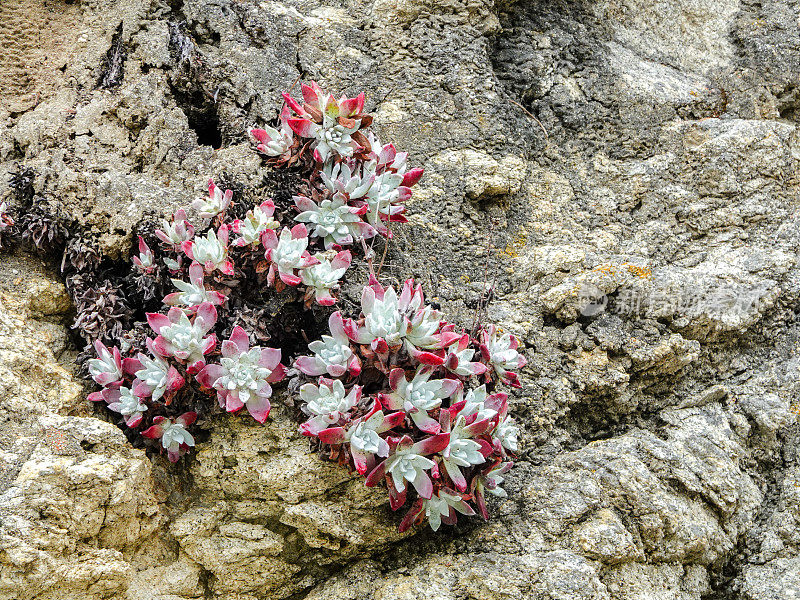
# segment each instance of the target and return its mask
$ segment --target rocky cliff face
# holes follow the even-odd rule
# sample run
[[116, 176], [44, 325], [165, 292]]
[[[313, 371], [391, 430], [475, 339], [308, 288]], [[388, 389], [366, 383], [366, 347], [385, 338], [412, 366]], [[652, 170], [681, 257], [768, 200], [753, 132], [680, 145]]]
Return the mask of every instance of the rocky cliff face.
[[174, 468], [131, 447], [122, 433], [87, 406], [67, 335], [71, 306], [59, 278], [37, 259], [17, 253], [0, 258], [0, 597], [19, 599], [344, 599], [784, 600], [800, 597], [800, 316], [800, 206], [798, 202], [800, 32], [794, 3], [720, 0], [494, 2], [490, 0], [285, 0], [14, 0], [0, 5], [0, 193], [12, 198], [7, 175], [23, 167], [35, 170], [34, 190], [83, 224], [108, 257], [126, 256], [134, 226], [146, 216], [164, 214], [198, 196], [208, 175], [223, 176], [243, 190], [264, 185], [268, 172], [246, 142], [244, 128], [276, 117], [278, 94], [299, 78], [318, 79], [335, 90], [366, 91], [380, 136], [407, 151], [427, 170], [410, 206], [412, 223], [398, 235], [387, 271], [393, 277], [416, 276], [452, 319], [470, 321], [487, 283], [496, 286], [488, 316], [521, 337], [529, 360], [511, 410], [524, 427], [522, 457], [506, 481], [509, 498], [493, 505], [493, 521], [402, 537], [382, 496], [310, 452], [288, 410], [276, 409], [267, 428], [248, 419], [222, 418], [188, 463]]

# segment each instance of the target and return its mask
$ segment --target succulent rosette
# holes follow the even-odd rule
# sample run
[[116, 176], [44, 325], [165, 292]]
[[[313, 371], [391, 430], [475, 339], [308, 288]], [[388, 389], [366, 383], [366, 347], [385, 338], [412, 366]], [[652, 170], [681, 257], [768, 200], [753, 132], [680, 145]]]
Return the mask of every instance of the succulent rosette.
[[193, 240], [184, 242], [181, 246], [182, 250], [190, 259], [199, 263], [204, 267], [206, 274], [218, 270], [227, 275], [234, 275], [233, 263], [229, 260], [228, 253], [229, 226], [223, 224], [216, 232], [211, 228], [204, 237], [197, 237]]
[[176, 249], [180, 247], [185, 242], [189, 241], [194, 237], [195, 229], [188, 220], [184, 209], [180, 209], [175, 212], [171, 221], [162, 221], [161, 228], [155, 230], [156, 236], [164, 243]]
[[500, 334], [499, 330], [493, 325], [488, 325], [481, 331], [480, 340], [480, 351], [484, 359], [502, 381], [513, 387], [520, 387], [518, 376], [513, 370], [519, 370], [527, 364], [527, 360], [518, 352], [519, 342], [515, 336], [509, 333]]
[[300, 431], [303, 435], [312, 436], [318, 435], [323, 429], [327, 429], [345, 419], [350, 410], [356, 406], [360, 400], [362, 390], [360, 386], [352, 386], [348, 392], [341, 381], [320, 377], [318, 385], [307, 383], [300, 388], [300, 396], [304, 403], [302, 410], [312, 417], [300, 426]]
[[340, 281], [351, 264], [352, 256], [349, 251], [342, 251], [333, 256], [330, 260], [321, 254], [314, 257], [318, 260], [317, 264], [301, 270], [301, 281], [306, 287], [305, 299], [308, 303], [312, 297], [322, 306], [332, 306], [336, 301], [331, 292], [339, 287]]
[[154, 255], [144, 240], [142, 236], [138, 236], [138, 244], [139, 254], [133, 257], [133, 262], [138, 272], [150, 274], [154, 271], [155, 267]]
[[135, 377], [133, 384], [133, 394], [139, 397], [149, 397], [154, 401], [158, 401], [165, 395], [177, 391], [183, 387], [185, 380], [174, 366], [170, 365], [165, 358], [158, 353], [152, 339], [148, 338], [145, 342], [150, 355], [140, 353], [134, 358], [126, 358], [123, 362], [123, 367], [126, 373]]
[[290, 229], [284, 228], [278, 237], [273, 230], [266, 231], [263, 238], [263, 243], [266, 249], [265, 256], [270, 263], [268, 275], [268, 282], [274, 285], [276, 273], [283, 283], [290, 286], [298, 286], [302, 281], [301, 277], [295, 272], [317, 264], [318, 260], [312, 257], [307, 250], [309, 243], [308, 234], [304, 225], [298, 224]]
[[114, 346], [111, 350], [98, 340], [94, 343], [94, 347], [97, 357], [88, 361], [89, 374], [96, 383], [102, 386], [107, 387], [119, 386], [123, 378], [122, 363], [122, 358], [119, 350]]
[[314, 156], [318, 162], [324, 163], [335, 156], [348, 157], [353, 155], [356, 148], [365, 144], [367, 139], [358, 131], [371, 123], [371, 117], [362, 114], [365, 98], [363, 93], [353, 99], [343, 96], [339, 99], [322, 90], [318, 84], [312, 81], [309, 85], [302, 84], [303, 105], [286, 93], [282, 94], [286, 103], [296, 114], [296, 117], [288, 119], [288, 125], [299, 137], [314, 139]]
[[235, 246], [241, 247], [256, 244], [262, 240], [264, 233], [268, 230], [278, 229], [279, 223], [274, 219], [275, 205], [271, 200], [267, 200], [248, 212], [243, 220], [236, 220], [233, 224], [232, 231], [240, 236], [234, 243]]
[[289, 124], [289, 120], [291, 117], [291, 111], [288, 105], [285, 104], [280, 116], [280, 125], [279, 129], [268, 126], [261, 128], [250, 128], [248, 131], [257, 143], [256, 150], [261, 153], [269, 157], [280, 157], [285, 159], [289, 158], [294, 142], [294, 136], [293, 131]]
[[327, 375], [334, 377], [340, 377], [348, 373], [355, 378], [361, 371], [361, 364], [358, 357], [351, 348], [349, 338], [345, 331], [345, 326], [341, 313], [337, 311], [330, 316], [328, 322], [331, 335], [322, 335], [320, 340], [313, 341], [309, 345], [309, 349], [313, 352], [313, 356], [301, 356], [295, 362], [294, 366], [303, 373], [310, 376]]
[[208, 198], [204, 198], [198, 199], [193, 202], [192, 206], [202, 218], [213, 218], [225, 212], [230, 205], [233, 193], [230, 189], [224, 192], [214, 184], [213, 180], [210, 179], [208, 183]]
[[215, 348], [217, 343], [216, 337], [213, 333], [209, 334], [217, 319], [217, 312], [214, 306], [209, 302], [204, 302], [197, 309], [196, 314], [192, 320], [180, 307], [174, 307], [169, 310], [167, 315], [156, 313], [148, 313], [147, 318], [149, 326], [158, 334], [153, 343], [153, 347], [159, 355], [166, 357], [174, 357], [188, 366], [187, 371], [191, 374], [199, 372], [205, 365], [205, 356]]
[[222, 305], [227, 298], [222, 293], [208, 289], [204, 284], [205, 277], [203, 268], [199, 263], [193, 262], [189, 268], [189, 282], [178, 279], [172, 279], [172, 283], [179, 291], [167, 295], [163, 300], [164, 304], [172, 306], [178, 305], [187, 307], [188, 310], [193, 311], [200, 305], [204, 303], [209, 303], [216, 306]]
[[122, 415], [128, 427], [136, 427], [141, 423], [143, 414], [148, 408], [143, 399], [135, 395], [131, 389], [126, 387], [121, 387], [117, 389], [109, 389], [105, 391], [103, 395], [108, 405], [108, 409]]
[[243, 328], [238, 326], [233, 329], [230, 339], [222, 342], [220, 364], [207, 364], [196, 376], [198, 381], [204, 386], [216, 390], [219, 404], [229, 412], [237, 412], [245, 406], [252, 417], [261, 423], [265, 422], [271, 409], [270, 398], [272, 394], [271, 384], [279, 381], [285, 377], [286, 369], [281, 363], [281, 349], [250, 347], [249, 337]]
[[173, 420], [162, 416], [157, 416], [153, 418], [154, 424], [142, 433], [143, 437], [160, 440], [160, 445], [167, 453], [170, 462], [177, 462], [183, 454], [195, 445], [195, 440], [187, 428], [194, 423], [197, 417], [196, 412], [187, 412]]
[[326, 250], [336, 246], [343, 246], [372, 237], [376, 234], [376, 230], [370, 225], [362, 220], [359, 209], [349, 205], [341, 198], [323, 199], [317, 204], [311, 199], [298, 195], [294, 199], [297, 208], [301, 211], [294, 219], [307, 224], [311, 227], [310, 236], [323, 238]]

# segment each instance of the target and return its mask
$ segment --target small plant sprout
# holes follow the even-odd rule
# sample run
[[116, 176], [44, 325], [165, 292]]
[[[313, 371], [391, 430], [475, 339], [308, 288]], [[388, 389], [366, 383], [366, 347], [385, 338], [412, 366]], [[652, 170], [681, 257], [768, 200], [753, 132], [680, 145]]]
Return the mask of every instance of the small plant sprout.
[[285, 368], [281, 363], [281, 349], [251, 347], [247, 333], [239, 325], [233, 329], [230, 339], [222, 342], [220, 364], [207, 364], [197, 375], [197, 379], [204, 387], [216, 390], [219, 405], [229, 412], [235, 412], [245, 407], [254, 419], [261, 423], [265, 422], [271, 409], [270, 398], [272, 394], [271, 384], [283, 379], [286, 373]]
[[233, 263], [229, 259], [227, 246], [230, 228], [226, 225], [222, 225], [216, 232], [212, 228], [207, 232], [206, 237], [198, 237], [191, 241], [184, 242], [181, 249], [190, 259], [199, 263], [204, 267], [206, 274], [218, 270], [227, 275], [234, 275]]
[[321, 306], [332, 306], [337, 300], [331, 295], [331, 291], [339, 288], [339, 282], [351, 264], [352, 256], [349, 251], [342, 251], [333, 256], [330, 260], [321, 254], [315, 256], [318, 263], [301, 271], [301, 281], [306, 287], [305, 300], [308, 305], [314, 298]]
[[186, 428], [193, 424], [197, 417], [196, 412], [187, 412], [173, 420], [162, 416], [157, 416], [153, 418], [154, 425], [141, 433], [144, 437], [152, 439], [160, 439], [162, 448], [166, 451], [170, 462], [177, 462], [183, 454], [195, 445], [194, 438]]
[[141, 273], [151, 274], [155, 270], [154, 256], [151, 250], [145, 242], [141, 235], [138, 238], [138, 244], [139, 254], [133, 257], [133, 262], [137, 270]]
[[204, 284], [204, 269], [199, 263], [193, 262], [189, 268], [189, 283], [179, 279], [172, 279], [172, 283], [179, 291], [167, 295], [163, 300], [164, 304], [172, 306], [178, 305], [187, 307], [187, 310], [194, 312], [198, 306], [204, 303], [209, 303], [216, 306], [222, 305], [225, 302], [226, 298], [222, 293], [212, 290], [207, 289]]
[[264, 233], [265, 256], [271, 263], [268, 275], [268, 282], [273, 285], [276, 273], [283, 283], [290, 286], [298, 286], [302, 280], [295, 272], [320, 262], [308, 253], [307, 249], [309, 242], [307, 231], [304, 225], [298, 224], [291, 229], [283, 228], [279, 238], [272, 229]]
[[274, 218], [275, 205], [271, 200], [267, 200], [247, 213], [244, 219], [234, 221], [232, 231], [240, 236], [233, 244], [238, 247], [250, 246], [259, 243], [267, 230], [273, 230], [278, 228], [279, 224]]
[[192, 203], [192, 207], [196, 210], [201, 218], [211, 219], [223, 213], [227, 210], [231, 203], [233, 193], [230, 189], [224, 192], [214, 184], [213, 180], [210, 179], [208, 185], [209, 194], [207, 199], [202, 198], [196, 200]]
[[198, 307], [195, 317], [191, 319], [178, 307], [174, 307], [169, 310], [167, 315], [156, 313], [147, 313], [147, 319], [150, 326], [158, 335], [152, 344], [159, 355], [166, 357], [173, 357], [182, 363], [188, 365], [187, 371], [191, 374], [199, 372], [205, 365], [205, 355], [211, 352], [216, 346], [217, 342], [216, 337], [213, 333], [208, 335], [217, 320], [217, 311], [211, 303], [205, 302]]

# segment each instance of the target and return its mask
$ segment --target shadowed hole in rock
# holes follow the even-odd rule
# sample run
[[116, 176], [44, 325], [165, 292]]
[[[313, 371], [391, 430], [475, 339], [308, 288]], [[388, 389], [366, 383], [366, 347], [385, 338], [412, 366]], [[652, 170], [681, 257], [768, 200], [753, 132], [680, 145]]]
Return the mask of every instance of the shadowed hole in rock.
[[221, 148], [223, 144], [222, 135], [219, 125], [219, 119], [215, 111], [190, 111], [187, 115], [190, 128], [196, 132], [199, 145], [210, 146], [215, 149]]

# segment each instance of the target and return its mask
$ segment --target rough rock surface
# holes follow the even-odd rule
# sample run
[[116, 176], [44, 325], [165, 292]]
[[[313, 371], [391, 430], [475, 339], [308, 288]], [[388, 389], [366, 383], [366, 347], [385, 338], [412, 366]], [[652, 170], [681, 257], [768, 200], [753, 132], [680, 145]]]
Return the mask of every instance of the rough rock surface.
[[800, 598], [800, 264], [799, 162], [800, 46], [797, 4], [778, 0], [543, 1], [463, 0], [16, 0], [0, 4], [0, 195], [9, 196], [8, 174], [22, 167], [36, 169], [35, 190], [84, 223], [109, 257], [127, 255], [134, 226], [146, 215], [164, 214], [196, 197], [210, 174], [245, 188], [263, 186], [267, 171], [246, 143], [245, 127], [275, 118], [278, 94], [301, 76], [350, 93], [365, 89], [382, 138], [393, 141], [427, 170], [410, 206], [412, 225], [399, 232], [386, 270], [393, 278], [416, 276], [452, 318], [469, 323], [488, 284], [496, 286], [488, 317], [521, 336], [529, 362], [512, 412], [524, 426], [521, 459], [507, 480], [508, 499], [493, 506], [494, 520], [406, 538], [395, 533], [396, 516], [347, 472], [323, 464], [296, 433], [290, 411], [276, 411], [269, 428], [232, 418], [221, 420], [185, 467], [171, 467], [130, 447], [121, 433], [86, 406], [67, 337], [69, 302], [55, 274], [28, 256], [3, 254], [0, 260], [0, 598], [127, 599], [311, 599], [786, 600]]

